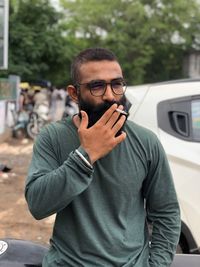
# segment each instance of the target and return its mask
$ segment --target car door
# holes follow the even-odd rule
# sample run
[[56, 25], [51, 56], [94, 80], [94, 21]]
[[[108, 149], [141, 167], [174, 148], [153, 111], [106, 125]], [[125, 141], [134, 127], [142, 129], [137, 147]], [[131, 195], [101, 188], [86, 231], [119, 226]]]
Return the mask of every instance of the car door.
[[[130, 119], [141, 125], [150, 129], [158, 136], [166, 152], [173, 175], [176, 189], [181, 209], [182, 223], [182, 250], [187, 253], [198, 251], [197, 247], [200, 247], [200, 230], [199, 226], [200, 216], [200, 207], [199, 209], [200, 197], [199, 191], [200, 185], [200, 82], [186, 80], [184, 81], [160, 83], [148, 86], [140, 99], [137, 96], [138, 87], [127, 88], [127, 96], [132, 102], [133, 106], [130, 110]], [[144, 91], [144, 86], [140, 88]]]

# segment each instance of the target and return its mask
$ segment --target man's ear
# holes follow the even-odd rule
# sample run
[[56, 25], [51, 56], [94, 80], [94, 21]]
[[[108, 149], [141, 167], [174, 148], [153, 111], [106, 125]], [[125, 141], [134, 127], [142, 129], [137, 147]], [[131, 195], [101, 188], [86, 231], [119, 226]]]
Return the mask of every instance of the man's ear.
[[77, 90], [73, 85], [69, 85], [67, 88], [67, 91], [72, 100], [76, 103], [78, 103], [78, 97]]

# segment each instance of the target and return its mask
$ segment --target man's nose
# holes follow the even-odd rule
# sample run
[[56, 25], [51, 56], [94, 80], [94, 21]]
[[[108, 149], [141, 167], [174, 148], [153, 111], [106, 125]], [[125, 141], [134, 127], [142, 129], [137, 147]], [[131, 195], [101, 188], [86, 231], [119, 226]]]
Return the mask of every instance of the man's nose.
[[111, 101], [114, 100], [114, 95], [110, 84], [107, 84], [106, 90], [103, 96], [103, 100]]

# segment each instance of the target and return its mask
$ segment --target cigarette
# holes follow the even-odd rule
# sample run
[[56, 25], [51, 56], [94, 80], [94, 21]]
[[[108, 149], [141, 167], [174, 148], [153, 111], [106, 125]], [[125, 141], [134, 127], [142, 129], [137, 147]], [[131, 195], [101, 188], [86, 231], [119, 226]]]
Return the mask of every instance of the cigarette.
[[129, 114], [123, 110], [121, 110], [117, 108], [116, 111], [122, 114], [127, 116]]

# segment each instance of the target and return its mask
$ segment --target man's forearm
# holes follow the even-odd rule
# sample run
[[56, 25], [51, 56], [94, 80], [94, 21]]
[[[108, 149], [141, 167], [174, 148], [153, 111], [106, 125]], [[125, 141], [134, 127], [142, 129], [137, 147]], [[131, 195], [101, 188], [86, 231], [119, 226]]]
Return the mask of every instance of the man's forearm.
[[177, 244], [179, 240], [181, 224], [179, 211], [177, 207], [177, 211], [167, 217], [167, 218], [155, 220], [153, 227], [151, 243], [150, 248], [150, 257], [149, 262], [151, 267], [166, 267], [170, 266], [173, 260], [176, 250]]
[[93, 170], [87, 168], [76, 154], [72, 152], [68, 159], [63, 163], [63, 165], [56, 169], [45, 173], [40, 167], [36, 168], [31, 168], [25, 190], [25, 195], [31, 212], [33, 216], [37, 219], [42, 219], [53, 214], [66, 207], [74, 198], [88, 187], [92, 179]]

